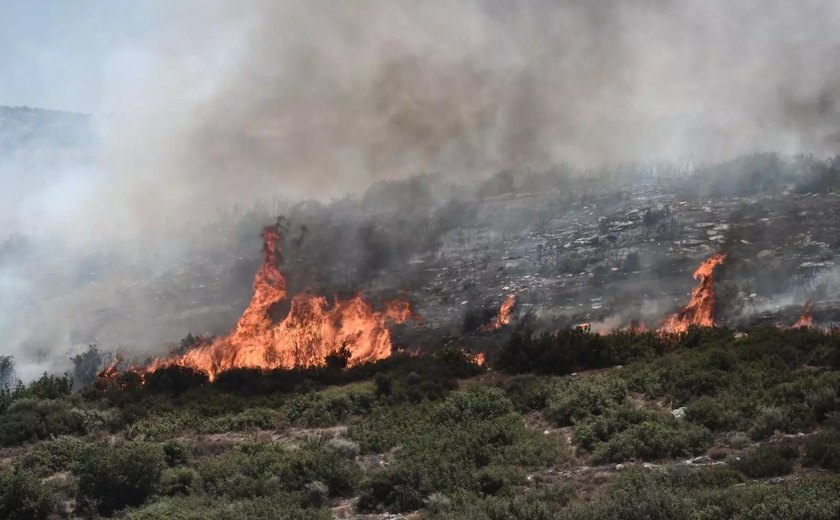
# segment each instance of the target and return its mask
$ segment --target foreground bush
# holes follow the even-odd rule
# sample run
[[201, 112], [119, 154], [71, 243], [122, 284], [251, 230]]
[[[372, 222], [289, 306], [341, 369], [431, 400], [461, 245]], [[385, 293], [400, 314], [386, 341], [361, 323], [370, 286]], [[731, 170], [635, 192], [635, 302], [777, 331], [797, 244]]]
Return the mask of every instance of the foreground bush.
[[0, 518], [10, 520], [38, 520], [47, 518], [55, 507], [54, 499], [38, 478], [26, 471], [20, 471], [0, 477]]
[[805, 463], [816, 465], [830, 470], [840, 472], [840, 432], [836, 431], [832, 431], [816, 435], [808, 439], [805, 445]]
[[426, 499], [434, 493], [450, 493], [456, 490], [464, 490], [483, 495], [494, 495], [524, 481], [524, 468], [551, 465], [564, 452], [556, 439], [527, 429], [521, 416], [514, 411], [513, 405], [499, 389], [484, 387], [476, 387], [467, 391], [457, 392], [438, 405], [418, 430], [409, 432], [400, 444], [392, 464], [388, 468], [374, 473], [363, 488], [357, 507], [363, 511], [408, 511], [422, 507]]
[[48, 438], [61, 435], [81, 435], [86, 433], [101, 422], [96, 413], [77, 407], [69, 399], [45, 399], [23, 398], [13, 401], [4, 412], [0, 413], [0, 446], [7, 446], [23, 442]]
[[162, 448], [145, 443], [127, 443], [113, 446], [105, 444], [90, 444], [81, 451], [72, 471], [78, 480], [78, 493], [77, 500], [80, 505], [96, 509], [100, 514], [107, 515], [125, 507], [140, 505], [156, 491], [166, 465]]

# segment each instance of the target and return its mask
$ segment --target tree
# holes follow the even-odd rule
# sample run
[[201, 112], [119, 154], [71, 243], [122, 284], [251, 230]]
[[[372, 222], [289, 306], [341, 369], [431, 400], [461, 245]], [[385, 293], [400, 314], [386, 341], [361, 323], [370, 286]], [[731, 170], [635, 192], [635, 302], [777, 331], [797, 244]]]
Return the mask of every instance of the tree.
[[15, 365], [14, 358], [9, 355], [0, 355], [0, 388], [8, 387], [12, 386], [15, 376]]
[[96, 379], [98, 373], [102, 367], [103, 363], [103, 358], [96, 345], [91, 343], [86, 351], [70, 358], [73, 364], [73, 378], [78, 388], [83, 388], [92, 384]]

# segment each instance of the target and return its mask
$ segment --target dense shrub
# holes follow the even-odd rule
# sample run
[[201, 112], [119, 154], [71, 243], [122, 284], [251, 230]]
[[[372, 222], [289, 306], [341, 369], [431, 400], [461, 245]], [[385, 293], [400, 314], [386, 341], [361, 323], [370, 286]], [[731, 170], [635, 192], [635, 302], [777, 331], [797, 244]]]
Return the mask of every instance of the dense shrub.
[[312, 427], [322, 427], [331, 426], [354, 415], [369, 411], [373, 403], [374, 390], [370, 384], [364, 383], [356, 383], [343, 387], [333, 387], [317, 392], [311, 392], [293, 397], [283, 408], [284, 415], [289, 421]]
[[177, 467], [167, 469], [162, 473], [159, 488], [161, 494], [166, 496], [187, 495], [192, 493], [200, 489], [200, 477], [197, 471], [191, 468], [185, 467]]
[[54, 436], [69, 434], [81, 435], [86, 433], [102, 422], [100, 416], [97, 412], [77, 407], [69, 399], [37, 399], [28, 397], [14, 400], [4, 412], [0, 413], [0, 445], [6, 446], [31, 440], [44, 439]]
[[72, 470], [78, 481], [78, 493], [77, 500], [81, 504], [95, 508], [99, 513], [108, 515], [127, 506], [139, 506], [157, 489], [161, 476], [166, 465], [162, 449], [154, 445], [143, 443], [127, 443], [110, 446], [106, 444], [90, 444], [82, 450]]
[[405, 511], [420, 508], [428, 496], [435, 492], [445, 493], [460, 489], [485, 494], [494, 494], [522, 480], [522, 473], [517, 469], [550, 464], [560, 456], [562, 449], [556, 439], [528, 430], [508, 399], [500, 389], [478, 386], [466, 391], [455, 393], [438, 405], [426, 423], [421, 423], [418, 430], [410, 431], [403, 440], [390, 467], [374, 473], [364, 487], [357, 507], [363, 511], [376, 511], [382, 509]]
[[205, 385], [209, 382], [208, 376], [203, 372], [198, 371], [188, 367], [184, 367], [177, 365], [174, 365], [153, 371], [145, 376], [144, 389], [149, 392], [155, 392], [166, 393], [177, 396], [193, 388]]
[[205, 491], [213, 495], [239, 499], [267, 496], [280, 492], [303, 491], [306, 485], [317, 480], [328, 486], [330, 496], [343, 496], [352, 492], [361, 478], [360, 467], [347, 453], [316, 439], [303, 444], [300, 448], [292, 448], [277, 444], [251, 443], [245, 444], [230, 452], [205, 460], [199, 468]]
[[168, 467], [173, 467], [180, 466], [189, 462], [189, 453], [187, 448], [182, 443], [172, 440], [162, 445], [162, 447], [165, 461]]
[[564, 385], [559, 385], [547, 400], [545, 412], [547, 417], [559, 425], [564, 426], [572, 424], [593, 415], [600, 415], [619, 406], [628, 398], [628, 392], [626, 384], [618, 379], [581, 378], [583, 379], [573, 380]]
[[718, 398], [703, 396], [693, 401], [686, 407], [685, 414], [685, 419], [689, 421], [703, 426], [713, 431], [722, 430], [734, 427], [737, 422], [737, 416], [733, 413], [732, 408]]
[[840, 432], [834, 431], [815, 435], [809, 438], [805, 444], [805, 454], [804, 463], [816, 465], [834, 471], [840, 472]]
[[20, 465], [26, 468], [39, 476], [47, 476], [60, 471], [68, 471], [73, 463], [78, 457], [85, 444], [79, 437], [61, 436], [54, 440], [41, 443], [24, 454], [20, 460]]
[[613, 436], [596, 447], [596, 454], [599, 459], [612, 462], [619, 462], [631, 459], [654, 460], [658, 459], [696, 455], [705, 450], [711, 442], [710, 432], [706, 428], [684, 421], [678, 420], [668, 416], [661, 416], [655, 420], [649, 420], [631, 426], [625, 430]]
[[799, 454], [796, 448], [786, 443], [768, 444], [761, 445], [742, 456], [729, 462], [732, 466], [746, 475], [755, 478], [778, 476], [790, 473], [793, 469], [794, 461], [798, 458]]
[[46, 519], [52, 512], [55, 507], [55, 500], [38, 478], [26, 471], [18, 471], [13, 473], [0, 477], [0, 518], [11, 520], [37, 520]]

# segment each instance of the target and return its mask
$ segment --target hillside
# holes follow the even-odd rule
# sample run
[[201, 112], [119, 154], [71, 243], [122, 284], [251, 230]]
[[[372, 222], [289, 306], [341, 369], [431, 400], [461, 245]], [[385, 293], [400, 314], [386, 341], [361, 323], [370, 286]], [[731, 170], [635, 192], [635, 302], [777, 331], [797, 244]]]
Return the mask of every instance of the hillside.
[[176, 366], [149, 374], [142, 385], [134, 372], [101, 377], [80, 393], [71, 392], [70, 379], [52, 376], [4, 392], [0, 405], [0, 515], [4, 518], [116, 517], [133, 519], [278, 518], [578, 519], [641, 518], [835, 518], [840, 512], [840, 377], [840, 336], [809, 329], [758, 328], [737, 335], [728, 329], [692, 329], [680, 336], [623, 333], [601, 336], [577, 328], [539, 337], [517, 329], [487, 366], [478, 366], [458, 350], [445, 349], [432, 356], [394, 356], [386, 360], [342, 370], [347, 358], [331, 357], [325, 368], [263, 372], [242, 370], [224, 373], [211, 383], [202, 375]]

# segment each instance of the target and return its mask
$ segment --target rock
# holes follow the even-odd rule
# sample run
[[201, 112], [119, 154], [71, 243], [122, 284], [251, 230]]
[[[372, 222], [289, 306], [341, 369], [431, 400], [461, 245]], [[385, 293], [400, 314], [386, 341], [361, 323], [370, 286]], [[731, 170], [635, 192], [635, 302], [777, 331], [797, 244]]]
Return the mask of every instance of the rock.
[[674, 417], [678, 419], [683, 419], [685, 416], [686, 407], [681, 407], [671, 411], [671, 412], [673, 416]]

